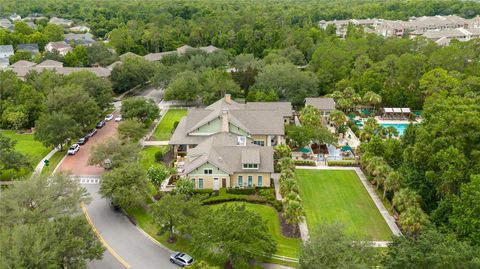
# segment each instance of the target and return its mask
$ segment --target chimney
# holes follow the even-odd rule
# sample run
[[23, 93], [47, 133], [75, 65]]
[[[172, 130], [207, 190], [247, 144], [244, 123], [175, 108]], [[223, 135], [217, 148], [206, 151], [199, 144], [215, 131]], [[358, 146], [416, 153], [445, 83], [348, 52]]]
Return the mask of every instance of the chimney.
[[225, 94], [224, 99], [227, 103], [230, 103], [231, 101], [231, 94]]
[[222, 113], [221, 117], [222, 123], [222, 127], [221, 131], [224, 132], [229, 132], [229, 124], [228, 113], [228, 109], [222, 109]]

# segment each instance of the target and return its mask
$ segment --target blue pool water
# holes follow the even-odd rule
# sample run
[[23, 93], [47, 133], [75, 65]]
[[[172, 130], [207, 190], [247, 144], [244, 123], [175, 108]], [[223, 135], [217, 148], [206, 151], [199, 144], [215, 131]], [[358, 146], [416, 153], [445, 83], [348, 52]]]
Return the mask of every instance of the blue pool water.
[[400, 137], [401, 136], [403, 135], [405, 130], [408, 126], [410, 124], [398, 124], [384, 123], [379, 124], [386, 128], [387, 127], [392, 126], [396, 128], [399, 133]]

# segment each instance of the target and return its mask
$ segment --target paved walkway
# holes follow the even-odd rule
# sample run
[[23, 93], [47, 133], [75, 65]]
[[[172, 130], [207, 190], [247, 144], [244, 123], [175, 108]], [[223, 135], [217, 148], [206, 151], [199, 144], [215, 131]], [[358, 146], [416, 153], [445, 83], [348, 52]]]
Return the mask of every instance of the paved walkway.
[[305, 217], [304, 216], [302, 222], [299, 223], [299, 229], [302, 240], [303, 241], [305, 242], [308, 241], [309, 237], [309, 232]]
[[[296, 169], [302, 169], [325, 170], [354, 170], [360, 179], [363, 185], [367, 191], [376, 206], [385, 220], [393, 234], [398, 236], [402, 234], [395, 221], [393, 217], [389, 213], [381, 201], [368, 181], [362, 170], [358, 167], [347, 167], [325, 166], [314, 167], [310, 166], [297, 166]], [[377, 245], [377, 242], [380, 246], [384, 241], [374, 241], [374, 244]]]
[[281, 201], [283, 200], [283, 198], [280, 191], [280, 185], [279, 178], [280, 174], [278, 173], [273, 173], [271, 176], [274, 181], [274, 186], [275, 190], [276, 200]]
[[166, 141], [142, 141], [142, 146], [168, 146], [169, 141], [168, 140]]
[[45, 165], [44, 161], [51, 158], [59, 149], [56, 146], [52, 151], [45, 156], [37, 165], [33, 174], [36, 175], [40, 175], [42, 170]]

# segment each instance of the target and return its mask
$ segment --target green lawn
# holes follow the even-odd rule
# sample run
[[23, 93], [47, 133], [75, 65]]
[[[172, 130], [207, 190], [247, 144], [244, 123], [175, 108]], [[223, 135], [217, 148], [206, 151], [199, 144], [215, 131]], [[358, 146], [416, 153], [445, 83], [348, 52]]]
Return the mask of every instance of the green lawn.
[[306, 214], [307, 224], [311, 230], [317, 224], [323, 222], [341, 222], [345, 227], [347, 232], [367, 239], [376, 240], [389, 240], [391, 236], [391, 231], [378, 210], [354, 171], [350, 170], [316, 170], [298, 169], [296, 172], [300, 189], [300, 194], [302, 198]]
[[182, 118], [183, 117], [187, 115], [187, 110], [185, 109], [170, 109], [159, 124], [155, 130], [152, 136], [151, 140], [155, 140], [160, 141], [168, 140], [171, 137], [174, 123], [181, 120]]
[[140, 154], [140, 164], [146, 171], [152, 165], [159, 162], [156, 162], [155, 157], [155, 153], [159, 151], [163, 151], [165, 153], [168, 151], [169, 147], [167, 146], [148, 146], [143, 148]]
[[[16, 131], [6, 130], [1, 130], [0, 132], [7, 137], [11, 138], [13, 140], [18, 141], [15, 147], [17, 151], [24, 154], [28, 156], [32, 164], [32, 169], [29, 171], [22, 171], [18, 173], [18, 176], [28, 175], [33, 169], [41, 160], [44, 157], [51, 151], [51, 149], [43, 146], [40, 142], [34, 140], [34, 136], [31, 134], [17, 134]], [[4, 180], [10, 178], [10, 173], [5, 172], [0, 175], [0, 178]]]
[[[292, 258], [298, 257], [299, 248], [301, 243], [301, 238], [290, 238], [283, 236], [281, 232], [280, 221], [278, 217], [277, 212], [274, 208], [266, 205], [249, 203], [243, 202], [231, 202], [227, 204], [245, 204], [247, 209], [257, 213], [267, 222], [267, 227], [273, 238], [277, 244], [277, 250], [276, 254], [281, 256], [294, 257]], [[223, 204], [215, 204], [217, 205], [212, 205], [212, 207], [218, 207]]]
[[50, 157], [49, 162], [49, 166], [44, 166], [44, 167], [41, 172], [42, 176], [44, 174], [51, 175], [59, 163], [63, 158], [66, 154], [66, 153], [65, 149], [64, 151], [57, 151], [54, 155]]

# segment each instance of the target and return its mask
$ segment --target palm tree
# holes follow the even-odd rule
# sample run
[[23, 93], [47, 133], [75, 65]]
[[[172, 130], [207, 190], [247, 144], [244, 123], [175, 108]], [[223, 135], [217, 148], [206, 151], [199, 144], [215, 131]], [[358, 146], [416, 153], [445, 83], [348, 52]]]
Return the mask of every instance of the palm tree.
[[304, 212], [303, 206], [302, 206], [301, 202], [300, 202], [296, 200], [288, 200], [288, 199], [284, 201], [284, 209], [283, 216], [284, 216], [287, 223], [291, 225], [295, 225], [299, 223], [303, 220]]
[[334, 111], [332, 111], [329, 115], [329, 120], [333, 122], [337, 128], [344, 124], [344, 123], [346, 119], [345, 115], [342, 111], [336, 110]]
[[371, 117], [365, 121], [362, 132], [361, 133], [361, 138], [365, 141], [369, 141], [371, 138], [372, 137], [377, 134], [381, 134], [381, 132], [383, 127], [379, 124], [375, 118]]
[[366, 171], [371, 175], [373, 174], [373, 172], [378, 165], [383, 163], [383, 158], [378, 156], [370, 157], [365, 167]]
[[386, 196], [386, 194], [389, 191], [397, 192], [399, 190], [400, 186], [400, 174], [396, 171], [391, 171], [387, 176], [384, 182], [384, 186], [383, 187], [384, 190], [383, 195], [384, 200]]
[[399, 134], [398, 130], [396, 128], [392, 126], [389, 126], [385, 128], [385, 131], [389, 138], [393, 138], [391, 137], [393, 136], [397, 137]]
[[278, 161], [278, 166], [279, 164], [280, 171], [289, 170], [295, 171], [295, 166], [294, 162], [291, 158], [285, 157]]
[[376, 166], [373, 172], [373, 174], [375, 177], [376, 185], [376, 189], [378, 189], [380, 185], [383, 185], [386, 178], [389, 173], [390, 173], [391, 169], [388, 165], [383, 162]]
[[416, 237], [421, 230], [430, 223], [428, 216], [419, 206], [411, 206], [406, 209], [404, 213], [401, 214], [399, 223], [406, 234], [411, 236]]
[[369, 91], [365, 93], [362, 99], [362, 100], [365, 105], [369, 105], [373, 107], [373, 110], [375, 110], [376, 105], [381, 103], [382, 101], [382, 97], [378, 94], [372, 91]]
[[298, 186], [296, 180], [292, 178], [288, 178], [290, 179], [284, 179], [284, 180], [280, 182], [280, 191], [282, 195], [282, 196], [292, 192], [298, 193]]
[[284, 169], [286, 170], [282, 170], [281, 174], [280, 172], [280, 176], [279, 178], [280, 182], [287, 179], [291, 179], [295, 178], [295, 174], [292, 170], [288, 169]]
[[394, 208], [396, 207], [400, 213], [406, 210], [407, 208], [415, 206], [419, 206], [420, 201], [420, 197], [418, 193], [413, 190], [409, 188], [403, 188], [396, 192], [392, 201], [392, 207]]
[[317, 126], [321, 125], [321, 118], [320, 111], [316, 108], [310, 105], [307, 105], [301, 110], [299, 118], [303, 126], [304, 125], [313, 126]]

